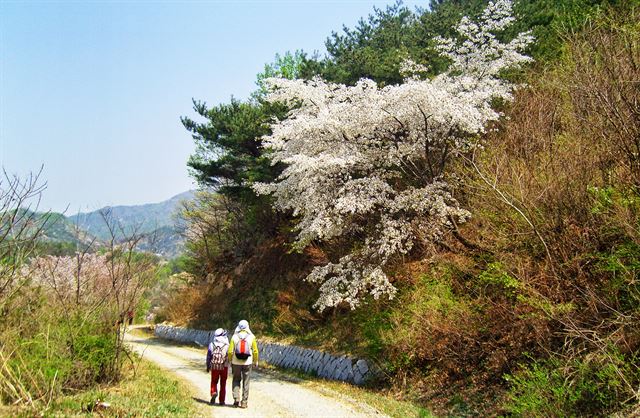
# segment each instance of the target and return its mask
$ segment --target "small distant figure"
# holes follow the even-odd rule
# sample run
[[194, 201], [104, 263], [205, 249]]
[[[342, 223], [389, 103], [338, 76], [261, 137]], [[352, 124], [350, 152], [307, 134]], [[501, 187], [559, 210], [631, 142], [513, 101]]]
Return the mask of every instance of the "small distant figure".
[[125, 326], [125, 316], [124, 312], [122, 313], [120, 313], [117, 320], [115, 325], [119, 328], [119, 327], [124, 326]]
[[[219, 327], [214, 333], [214, 340], [209, 344], [207, 354], [206, 364], [207, 372], [211, 372], [210, 394], [211, 394], [210, 404], [214, 405], [219, 392], [219, 404], [224, 406], [226, 393], [226, 382], [228, 374], [228, 365], [229, 367], [228, 352], [229, 342], [226, 331]], [[218, 393], [218, 380], [220, 383]]]
[[129, 326], [132, 326], [133, 324], [134, 316], [134, 312], [131, 310], [130, 309], [127, 313], [128, 322]]
[[[238, 324], [229, 346], [228, 353], [230, 363], [231, 361], [233, 378], [232, 383], [234, 402], [235, 407], [247, 408], [248, 402], [250, 379], [250, 373], [253, 364], [258, 368], [258, 350], [256, 338], [251, 331], [247, 320], [241, 320]], [[242, 397], [240, 397], [240, 388], [242, 382]]]

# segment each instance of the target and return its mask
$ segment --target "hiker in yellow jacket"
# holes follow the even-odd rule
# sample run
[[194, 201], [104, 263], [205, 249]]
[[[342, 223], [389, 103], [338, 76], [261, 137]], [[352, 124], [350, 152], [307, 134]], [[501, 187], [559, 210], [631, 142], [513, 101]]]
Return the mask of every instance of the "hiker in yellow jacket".
[[[259, 356], [257, 344], [255, 337], [249, 328], [249, 323], [245, 320], [241, 320], [239, 323], [231, 340], [228, 351], [228, 356], [232, 366], [232, 390], [235, 407], [247, 408], [248, 397], [249, 395], [250, 372], [253, 365], [258, 366], [258, 356]], [[242, 381], [242, 398], [240, 398], [240, 387]]]

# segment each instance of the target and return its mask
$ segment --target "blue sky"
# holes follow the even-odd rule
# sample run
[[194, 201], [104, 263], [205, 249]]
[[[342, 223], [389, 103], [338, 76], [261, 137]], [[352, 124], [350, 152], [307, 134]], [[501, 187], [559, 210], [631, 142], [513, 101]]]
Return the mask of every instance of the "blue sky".
[[[191, 97], [213, 104], [228, 101], [231, 96], [245, 98], [254, 88], [255, 75], [278, 53], [299, 49], [324, 52], [324, 41], [332, 30], [339, 30], [343, 24], [352, 27], [375, 6], [382, 7], [393, 1], [97, 1], [37, 2], [0, 0], [0, 163], [10, 173], [24, 175], [44, 165], [43, 178], [48, 183], [40, 208], [72, 213], [100, 208], [106, 205], [137, 204], [161, 201], [195, 186], [187, 173], [186, 162], [194, 147], [190, 135], [181, 125], [178, 117], [192, 114]], [[424, 5], [427, 1], [404, 1], [409, 6]]]

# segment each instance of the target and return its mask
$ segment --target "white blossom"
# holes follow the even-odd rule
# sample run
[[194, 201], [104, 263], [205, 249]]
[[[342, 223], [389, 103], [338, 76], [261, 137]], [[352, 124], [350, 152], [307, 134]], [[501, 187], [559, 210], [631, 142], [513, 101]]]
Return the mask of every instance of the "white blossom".
[[513, 85], [499, 76], [504, 69], [517, 67], [531, 59], [520, 52], [533, 40], [527, 32], [506, 43], [501, 43], [494, 34], [508, 27], [513, 21], [510, 1], [498, 0], [489, 4], [477, 23], [463, 17], [457, 28], [459, 39], [438, 39], [440, 51], [452, 61], [448, 71], [431, 79], [422, 79], [416, 74], [426, 71], [425, 67], [407, 61], [402, 67], [406, 78], [404, 83], [381, 88], [372, 80], [362, 79], [354, 87], [331, 83], [318, 78], [308, 81], [273, 78], [265, 80], [270, 90], [268, 101], [289, 103], [293, 109], [285, 119], [272, 123], [272, 134], [263, 138], [273, 163], [283, 163], [287, 167], [274, 183], [253, 185], [256, 193], [271, 194], [278, 209], [291, 211], [299, 219], [296, 245], [302, 248], [314, 240], [346, 239], [352, 243], [349, 252], [336, 262], [314, 268], [307, 280], [320, 284], [321, 296], [316, 305], [320, 310], [346, 302], [353, 308], [359, 305], [364, 294], [393, 297], [395, 291], [383, 269], [393, 259], [409, 253], [418, 242], [437, 241], [452, 224], [452, 220], [463, 223], [471, 214], [459, 206], [447, 181], [446, 165], [449, 161], [478, 146], [478, 134], [483, 133], [488, 123], [502, 116], [490, 106], [495, 98], [511, 100]]

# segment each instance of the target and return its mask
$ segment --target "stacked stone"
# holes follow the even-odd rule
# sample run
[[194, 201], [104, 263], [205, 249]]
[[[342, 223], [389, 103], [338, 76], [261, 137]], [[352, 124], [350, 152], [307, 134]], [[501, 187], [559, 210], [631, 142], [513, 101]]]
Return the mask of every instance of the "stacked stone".
[[[363, 359], [356, 359], [346, 356], [337, 356], [316, 350], [274, 343], [259, 342], [260, 359], [275, 366], [300, 370], [326, 379], [342, 381], [360, 385], [364, 384], [367, 380], [373, 377], [374, 373], [367, 361]], [[213, 337], [213, 331], [194, 330], [164, 325], [155, 325], [155, 335], [159, 337], [189, 343], [193, 342], [206, 347]]]
[[207, 346], [213, 337], [213, 331], [196, 330], [179, 327], [175, 327], [164, 325], [155, 325], [155, 335], [161, 338], [163, 338], [186, 343], [195, 343], [202, 346]]
[[358, 360], [347, 356], [337, 356], [315, 350], [272, 343], [259, 343], [260, 358], [273, 365], [285, 368], [290, 368], [299, 370], [316, 375], [323, 378], [353, 383], [357, 385], [362, 385], [374, 375], [367, 361], [362, 359]]

